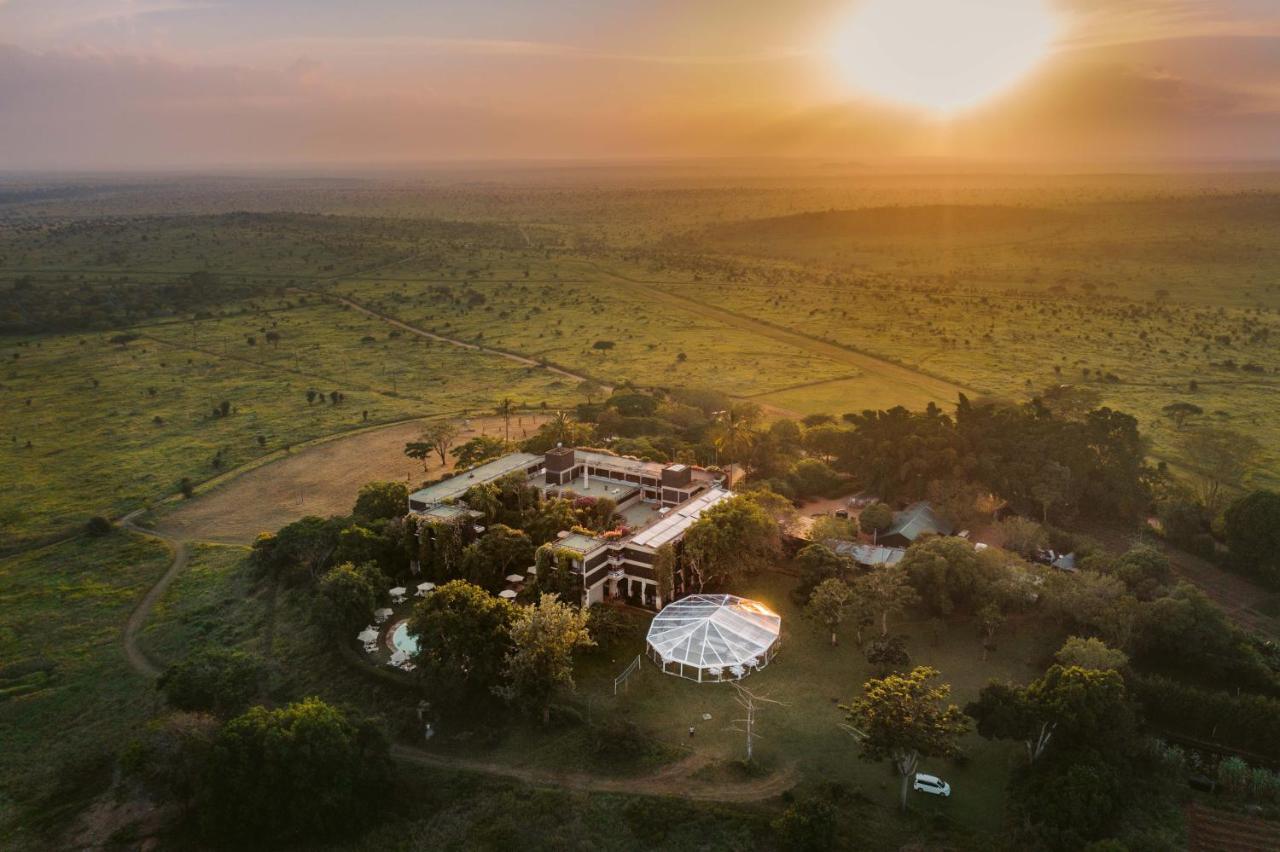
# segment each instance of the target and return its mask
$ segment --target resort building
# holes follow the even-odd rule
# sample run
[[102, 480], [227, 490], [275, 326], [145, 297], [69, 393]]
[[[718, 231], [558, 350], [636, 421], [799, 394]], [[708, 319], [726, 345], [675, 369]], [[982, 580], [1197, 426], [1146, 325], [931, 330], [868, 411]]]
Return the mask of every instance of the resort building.
[[[574, 572], [582, 578], [582, 600], [585, 606], [608, 599], [621, 599], [659, 610], [664, 604], [654, 569], [655, 556], [663, 545], [678, 546], [686, 531], [703, 512], [731, 495], [723, 486], [724, 475], [691, 465], [648, 462], [595, 450], [557, 447], [542, 455], [515, 452], [410, 494], [409, 511], [424, 517], [441, 517], [440, 513], [471, 512], [459, 502], [469, 488], [520, 472], [546, 498], [591, 497], [612, 499], [628, 531], [622, 535], [593, 536], [564, 530], [554, 544], [557, 550], [572, 556]], [[678, 591], [682, 581], [677, 571], [674, 581]]]

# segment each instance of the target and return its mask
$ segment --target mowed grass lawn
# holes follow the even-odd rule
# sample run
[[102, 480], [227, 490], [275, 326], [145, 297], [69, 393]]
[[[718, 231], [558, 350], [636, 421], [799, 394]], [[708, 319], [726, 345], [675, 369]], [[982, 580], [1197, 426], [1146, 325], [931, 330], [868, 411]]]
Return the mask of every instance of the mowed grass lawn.
[[[0, 417], [0, 461], [10, 474], [0, 500], [0, 549], [78, 526], [95, 514], [116, 516], [175, 492], [183, 476], [198, 484], [234, 467], [313, 438], [379, 423], [418, 417], [488, 411], [508, 393], [535, 404], [559, 405], [579, 399], [572, 384], [546, 371], [410, 336], [391, 337], [385, 324], [330, 304], [284, 307], [278, 309], [242, 307], [235, 315], [195, 322], [163, 323], [129, 329], [140, 337], [124, 346], [110, 342], [117, 332], [52, 336], [6, 341], [1, 377], [7, 402]], [[345, 401], [308, 403], [306, 391], [344, 393]], [[266, 344], [265, 328], [282, 335], [278, 346]], [[230, 403], [230, 416], [214, 416], [213, 410], [224, 401]]]
[[[844, 717], [837, 705], [861, 696], [863, 683], [874, 674], [850, 634], [834, 649], [821, 628], [804, 618], [787, 594], [797, 581], [783, 574], [767, 573], [741, 583], [734, 591], [767, 604], [783, 617], [783, 645], [773, 664], [743, 681], [754, 692], [782, 702], [782, 706], [766, 705], [759, 713], [756, 759], [774, 772], [794, 764], [805, 785], [837, 781], [857, 789], [884, 808], [897, 808], [898, 779], [887, 763], [862, 761], [857, 742], [840, 727]], [[612, 714], [632, 721], [667, 749], [667, 759], [676, 759], [689, 748], [704, 750], [725, 763], [745, 757], [745, 735], [731, 729], [742, 714], [731, 685], [693, 682], [663, 673], [646, 658], [623, 694], [613, 696], [613, 680], [643, 648], [649, 617], [636, 613], [633, 635], [609, 649], [585, 653], [577, 666], [578, 702], [597, 723]], [[906, 634], [913, 665], [933, 665], [953, 688], [952, 701], [962, 707], [992, 678], [1026, 683], [1041, 674], [1043, 662], [1060, 644], [1059, 634], [1030, 623], [999, 639], [999, 648], [984, 662], [977, 633], [968, 621], [947, 623], [935, 644], [927, 618], [918, 615], [890, 624], [893, 632]], [[962, 741], [965, 761], [923, 759], [920, 770], [939, 775], [952, 784], [953, 798], [946, 800], [912, 793], [912, 808], [926, 814], [944, 814], [977, 832], [998, 831], [1004, 815], [1005, 787], [1019, 752], [1014, 744], [987, 741], [970, 732]], [[544, 729], [517, 716], [485, 758], [556, 769], [606, 771], [588, 751], [582, 727]]]
[[64, 767], [90, 763], [99, 755], [117, 750], [156, 707], [156, 696], [151, 683], [128, 667], [120, 638], [124, 622], [146, 589], [159, 578], [171, 561], [171, 552], [161, 543], [119, 530], [103, 538], [83, 537], [0, 560], [0, 743], [0, 825], [14, 801], [46, 791]]

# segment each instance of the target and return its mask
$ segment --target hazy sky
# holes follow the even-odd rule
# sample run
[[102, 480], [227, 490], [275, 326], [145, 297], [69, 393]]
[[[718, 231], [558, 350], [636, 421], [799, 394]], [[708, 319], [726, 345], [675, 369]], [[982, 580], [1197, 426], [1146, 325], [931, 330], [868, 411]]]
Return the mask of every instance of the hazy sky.
[[[735, 156], [819, 156], [845, 159], [932, 156], [1069, 161], [1169, 158], [1262, 159], [1280, 153], [1280, 0], [1049, 0], [1059, 25], [1050, 50], [1018, 84], [966, 111], [943, 117], [876, 99], [841, 74], [831, 52], [832, 34], [856, 13], [860, 0], [521, 0], [0, 0], [0, 169], [73, 169], [408, 163], [440, 159]], [[1010, 0], [912, 0], [977, 6]]]

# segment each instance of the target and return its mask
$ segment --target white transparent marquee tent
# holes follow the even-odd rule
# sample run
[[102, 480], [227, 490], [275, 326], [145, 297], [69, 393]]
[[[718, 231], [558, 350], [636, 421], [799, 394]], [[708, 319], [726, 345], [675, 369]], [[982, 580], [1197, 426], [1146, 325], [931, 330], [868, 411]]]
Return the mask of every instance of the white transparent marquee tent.
[[754, 670], [767, 666], [776, 653], [779, 642], [781, 618], [758, 602], [730, 595], [710, 595], [696, 594], [671, 603], [659, 612], [652, 621], [647, 635], [647, 654], [664, 672], [700, 682], [739, 680]]

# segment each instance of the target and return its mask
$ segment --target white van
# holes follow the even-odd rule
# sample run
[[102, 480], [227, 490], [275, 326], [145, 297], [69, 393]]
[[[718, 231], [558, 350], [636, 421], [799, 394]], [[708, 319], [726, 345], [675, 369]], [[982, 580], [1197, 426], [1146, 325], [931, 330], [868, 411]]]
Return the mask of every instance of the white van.
[[951, 791], [950, 785], [939, 778], [935, 776], [922, 773], [917, 773], [914, 780], [913, 789], [917, 791], [923, 792], [934, 795], [938, 795], [949, 798]]

